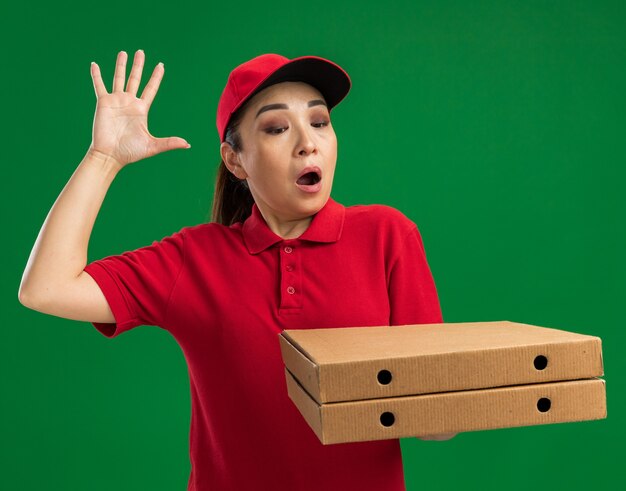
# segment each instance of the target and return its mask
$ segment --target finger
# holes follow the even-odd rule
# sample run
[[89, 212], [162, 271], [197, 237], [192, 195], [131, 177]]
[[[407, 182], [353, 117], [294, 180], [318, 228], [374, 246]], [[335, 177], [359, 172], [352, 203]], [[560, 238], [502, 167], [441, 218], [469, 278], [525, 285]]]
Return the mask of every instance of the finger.
[[443, 434], [427, 435], [419, 438], [425, 440], [446, 441], [456, 436], [456, 433], [445, 433], [447, 434]]
[[187, 141], [181, 138], [177, 137], [168, 137], [166, 138], [156, 138], [153, 142], [154, 149], [155, 153], [165, 152], [170, 150], [186, 148], [191, 148]]
[[118, 54], [116, 64], [113, 83], [113, 92], [123, 92], [124, 88], [126, 76], [126, 69], [127, 53], [124, 51], [120, 51]]
[[136, 51], [134, 58], [133, 65], [131, 71], [126, 89], [126, 93], [127, 92], [135, 97], [141, 80], [145, 57], [145, 55], [142, 49]]
[[108, 94], [103, 82], [100, 71], [99, 66], [94, 62], [92, 62], [90, 70], [97, 99], [98, 98], [104, 95]]
[[147, 104], [149, 106], [151, 105], [157, 92], [164, 73], [164, 66], [161, 61], [155, 68], [151, 77], [149, 81], [143, 91], [141, 97]]

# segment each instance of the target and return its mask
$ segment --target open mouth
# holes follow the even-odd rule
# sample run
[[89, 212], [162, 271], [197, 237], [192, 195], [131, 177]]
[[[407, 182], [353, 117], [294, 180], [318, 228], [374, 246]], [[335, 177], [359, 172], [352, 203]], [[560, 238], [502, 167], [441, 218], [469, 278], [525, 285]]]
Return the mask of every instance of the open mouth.
[[313, 185], [318, 183], [321, 179], [319, 173], [311, 171], [307, 173], [300, 177], [297, 181], [298, 184], [303, 185]]

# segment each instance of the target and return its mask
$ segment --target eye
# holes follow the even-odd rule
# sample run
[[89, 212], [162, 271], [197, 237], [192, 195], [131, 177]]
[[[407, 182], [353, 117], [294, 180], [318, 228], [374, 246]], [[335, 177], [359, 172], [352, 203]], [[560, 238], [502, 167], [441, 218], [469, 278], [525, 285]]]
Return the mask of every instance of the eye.
[[[287, 130], [289, 128], [287, 127], [276, 127], [274, 128], [267, 128], [265, 131], [266, 133], [274, 135], [280, 134]], [[312, 123], [312, 126], [319, 128], [325, 127], [329, 125], [330, 121], [326, 120], [321, 122]]]
[[270, 128], [264, 131], [269, 134], [279, 134], [283, 132], [278, 130], [286, 130], [286, 128]]
[[[323, 127], [328, 126], [330, 122], [328, 121], [322, 121], [324, 122], [314, 123], [313, 122], [313, 126], [318, 127]], [[316, 125], [320, 125], [321, 126], [316, 126]]]

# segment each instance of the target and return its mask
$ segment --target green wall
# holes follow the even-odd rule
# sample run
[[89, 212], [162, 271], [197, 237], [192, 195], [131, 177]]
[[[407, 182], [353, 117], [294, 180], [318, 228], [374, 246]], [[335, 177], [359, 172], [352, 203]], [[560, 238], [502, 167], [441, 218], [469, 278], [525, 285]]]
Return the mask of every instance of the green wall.
[[295, 3], [120, 2], [51, 4], [40, 1], [5, 5], [0, 22], [2, 42], [2, 156], [5, 185], [1, 194], [6, 268], [2, 281], [3, 339], [0, 348], [2, 406], [0, 472], [5, 490], [184, 490], [189, 476], [188, 441], [190, 406], [188, 374], [182, 352], [168, 332], [145, 325], [110, 341], [87, 323], [47, 316], [23, 307], [16, 299], [19, 283], [32, 247], [50, 208], [89, 147], [96, 100], [89, 71], [90, 61], [97, 61], [109, 91], [118, 50], [146, 50], [142, 90], [155, 64], [163, 60], [166, 71], [148, 120], [154, 136], [182, 136], [193, 148], [173, 151], [131, 165], [118, 175], [103, 204], [90, 241], [89, 261], [146, 245], [186, 226], [205, 222], [211, 205], [219, 142], [215, 125], [216, 104], [231, 68], [266, 51], [293, 57], [309, 54], [330, 58], [346, 69], [354, 82], [350, 95], [331, 113], [340, 146], [332, 196], [344, 205], [382, 203], [397, 207], [418, 224], [438, 289], [445, 322], [511, 320], [602, 337], [609, 418], [604, 420], [464, 433], [447, 442], [401, 440], [408, 489], [468, 489], [497, 490], [617, 488], [624, 485], [622, 444], [626, 436], [624, 362], [625, 232], [624, 226], [626, 3], [615, 1], [439, 1]]

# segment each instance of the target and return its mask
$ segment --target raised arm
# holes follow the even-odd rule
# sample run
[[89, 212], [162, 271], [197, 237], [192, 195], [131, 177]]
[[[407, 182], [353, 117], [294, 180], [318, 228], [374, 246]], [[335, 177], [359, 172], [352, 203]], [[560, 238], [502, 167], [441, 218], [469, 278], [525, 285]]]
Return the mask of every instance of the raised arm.
[[83, 271], [87, 264], [89, 240], [95, 220], [111, 183], [121, 169], [129, 164], [165, 151], [191, 146], [180, 137], [156, 138], [149, 133], [147, 126], [147, 116], [164, 72], [163, 64], [157, 65], [140, 98], [135, 97], [141, 78], [145, 54], [140, 49], [136, 53], [128, 83], [125, 90], [127, 53], [118, 53], [112, 92], [108, 93], [103, 83], [98, 65], [92, 62], [91, 74], [97, 99], [91, 144], [85, 156], [54, 203], [44, 222], [33, 247], [20, 283], [18, 295], [19, 301], [26, 307], [48, 314], [75, 320], [94, 322], [114, 322], [114, 317], [104, 296], [95, 281]]

